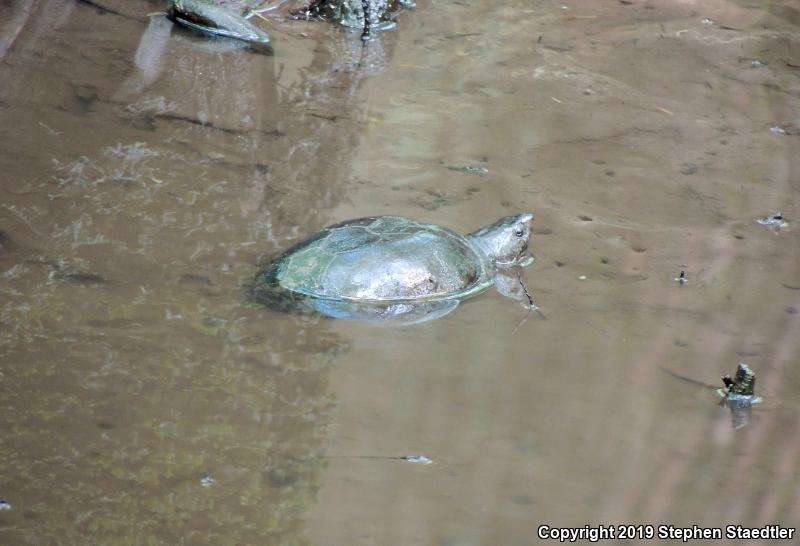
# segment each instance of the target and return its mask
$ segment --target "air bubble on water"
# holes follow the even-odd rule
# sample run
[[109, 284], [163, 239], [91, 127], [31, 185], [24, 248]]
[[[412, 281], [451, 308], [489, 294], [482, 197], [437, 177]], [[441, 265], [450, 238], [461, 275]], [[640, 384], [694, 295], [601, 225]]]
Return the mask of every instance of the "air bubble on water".
[[755, 220], [758, 224], [766, 226], [778, 231], [781, 229], [788, 227], [789, 224], [785, 220], [782, 213], [779, 211], [769, 216], [757, 219]]
[[434, 463], [431, 459], [426, 456], [422, 454], [413, 454], [405, 456], [401, 458], [411, 463], [417, 464], [428, 465]]

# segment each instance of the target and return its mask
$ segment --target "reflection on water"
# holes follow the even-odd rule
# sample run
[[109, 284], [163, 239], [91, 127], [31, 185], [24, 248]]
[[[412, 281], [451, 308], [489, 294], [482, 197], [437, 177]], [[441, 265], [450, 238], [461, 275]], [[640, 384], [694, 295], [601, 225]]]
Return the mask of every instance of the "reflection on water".
[[[108, 2], [119, 15], [71, 2], [21, 0], [0, 6], [0, 422], [0, 495], [12, 508], [0, 510], [0, 544], [85, 543], [86, 535], [103, 544], [531, 544], [538, 525], [633, 523], [790, 525], [800, 517], [798, 433], [800, 245], [796, 236], [798, 159], [799, 13], [792, 2], [541, 2], [421, 4], [403, 15], [403, 26], [363, 49], [356, 32], [269, 15], [274, 57], [178, 31], [149, 13], [164, 8], [159, 1]], [[247, 283], [270, 256], [330, 223], [376, 214], [397, 214], [466, 232], [518, 209], [537, 213], [536, 264], [523, 277], [548, 320], [532, 318], [517, 328], [526, 310], [495, 294], [472, 300], [437, 322], [371, 330], [355, 323], [277, 313], [247, 301]], [[661, 368], [710, 385], [744, 359], [756, 373], [766, 403], [737, 431], [712, 389], [670, 377]], [[780, 209], [789, 229], [767, 230], [755, 220]], [[435, 463], [415, 466], [388, 458], [422, 452]]]
[[[225, 43], [199, 41], [156, 16], [140, 25], [78, 4], [70, 17], [55, 19], [33, 8], [10, 50], [2, 85], [4, 128], [15, 127], [13, 140], [5, 134], [1, 164], [6, 173], [2, 211], [2, 414], [4, 434], [0, 495], [13, 504], [0, 525], [4, 544], [83, 542], [88, 535], [105, 544], [178, 543], [295, 543], [303, 540], [302, 522], [318, 488], [335, 396], [329, 389], [329, 362], [347, 350], [348, 340], [313, 320], [271, 315], [246, 301], [245, 279], [251, 277], [260, 255], [284, 245], [302, 224], [325, 224], [328, 209], [344, 196], [337, 190], [363, 115], [354, 99], [363, 75], [350, 69], [331, 74], [331, 50], [297, 41], [298, 58], [285, 59], [254, 55]], [[328, 113], [352, 120], [343, 126], [332, 122]], [[47, 43], [30, 43], [43, 33], [51, 37]], [[88, 32], [102, 22], [106, 32]]]

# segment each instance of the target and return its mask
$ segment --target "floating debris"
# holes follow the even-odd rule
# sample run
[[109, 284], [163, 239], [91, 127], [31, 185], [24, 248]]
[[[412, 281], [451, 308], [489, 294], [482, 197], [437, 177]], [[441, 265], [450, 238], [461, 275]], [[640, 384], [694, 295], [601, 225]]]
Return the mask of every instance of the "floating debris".
[[768, 63], [761, 61], [757, 59], [752, 59], [750, 64], [751, 68], [756, 68], [764, 66], [766, 66]]
[[751, 420], [752, 405], [762, 403], [762, 398], [755, 394], [754, 388], [755, 382], [755, 374], [747, 364], [740, 363], [736, 373], [732, 379], [728, 374], [722, 378], [724, 385], [723, 389], [694, 378], [674, 372], [662, 366], [658, 366], [661, 370], [673, 377], [701, 387], [715, 390], [721, 398], [720, 405], [730, 408], [731, 412], [732, 426], [735, 430], [747, 426]]
[[717, 391], [723, 396], [737, 395], [754, 397], [755, 374], [749, 366], [744, 363], [740, 363], [733, 378], [729, 375], [723, 376], [722, 380], [725, 386]]
[[202, 477], [200, 482], [202, 487], [210, 487], [214, 485], [215, 483], [215, 479], [208, 473], [204, 473], [203, 477]]
[[0, 511], [4, 511], [11, 510], [12, 506], [8, 501], [0, 499]]
[[417, 464], [428, 465], [434, 463], [431, 459], [426, 456], [422, 454], [411, 454], [413, 455], [402, 456], [401, 459], [405, 460], [411, 463]]
[[708, 18], [704, 18], [702, 21], [702, 24], [705, 25], [710, 26], [715, 24], [715, 23], [712, 19]]
[[674, 281], [678, 282], [681, 286], [687, 282], [688, 282], [688, 278], [686, 277], [685, 272], [684, 270], [681, 270], [680, 274], [678, 277], [674, 278]]
[[786, 134], [786, 130], [783, 127], [776, 125], [769, 128], [770, 132], [774, 134]]
[[578, 278], [578, 280], [582, 281], [587, 280], [587, 276], [585, 275], [580, 275]]
[[750, 423], [752, 405], [762, 403], [762, 398], [755, 393], [755, 374], [747, 364], [740, 363], [733, 378], [729, 375], [725, 375], [722, 379], [724, 387], [716, 390], [722, 399], [720, 404], [730, 408], [733, 429], [739, 429], [745, 427]]
[[787, 228], [789, 224], [785, 220], [780, 210], [772, 215], [762, 218], [755, 220], [760, 224], [768, 227], [776, 231], [782, 229]]
[[488, 174], [489, 170], [487, 168], [480, 166], [468, 165], [466, 166], [448, 166], [447, 168], [453, 171], [482, 176]]

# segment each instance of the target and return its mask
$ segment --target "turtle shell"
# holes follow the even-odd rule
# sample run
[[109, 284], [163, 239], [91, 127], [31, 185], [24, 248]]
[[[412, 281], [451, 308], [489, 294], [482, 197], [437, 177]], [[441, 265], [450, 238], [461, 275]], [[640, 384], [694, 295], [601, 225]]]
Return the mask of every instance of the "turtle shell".
[[486, 259], [465, 237], [440, 226], [416, 222], [402, 217], [382, 216], [355, 220], [328, 227], [288, 250], [259, 272], [257, 279], [258, 285], [306, 297], [348, 302], [409, 302], [460, 299], [473, 295], [492, 285], [491, 268]]

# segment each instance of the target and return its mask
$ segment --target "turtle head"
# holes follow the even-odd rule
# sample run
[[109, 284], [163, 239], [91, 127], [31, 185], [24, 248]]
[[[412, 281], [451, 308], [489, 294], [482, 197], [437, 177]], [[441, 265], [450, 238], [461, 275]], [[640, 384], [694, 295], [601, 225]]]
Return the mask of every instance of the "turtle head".
[[505, 217], [488, 226], [482, 228], [468, 235], [468, 238], [480, 248], [497, 268], [507, 268], [517, 266], [525, 267], [533, 263], [533, 257], [527, 253], [529, 241], [532, 234], [532, 225], [534, 217], [532, 213], [523, 213]]

